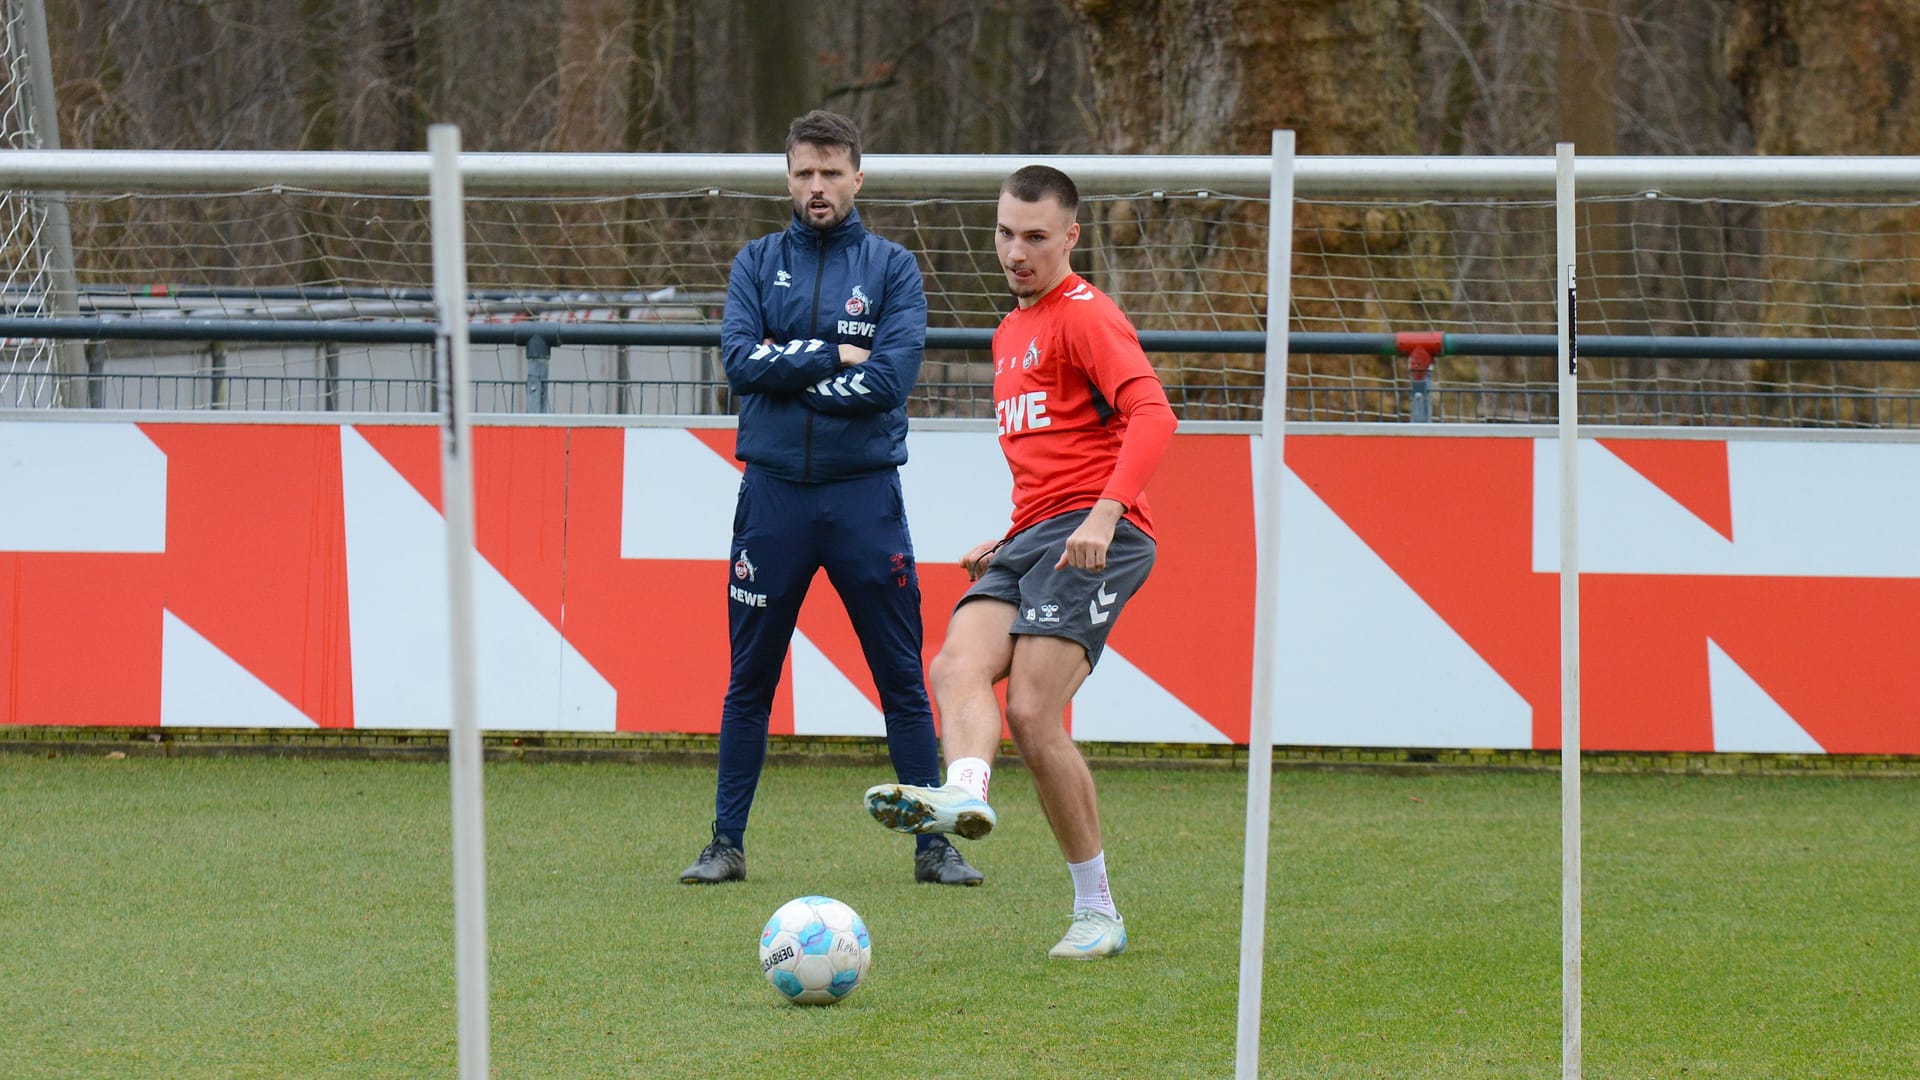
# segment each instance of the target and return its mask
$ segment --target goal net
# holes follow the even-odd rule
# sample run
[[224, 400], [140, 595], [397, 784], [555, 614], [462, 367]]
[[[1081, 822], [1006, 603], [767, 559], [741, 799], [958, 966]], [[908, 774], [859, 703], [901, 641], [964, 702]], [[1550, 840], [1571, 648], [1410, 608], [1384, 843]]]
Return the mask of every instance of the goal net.
[[[1655, 193], [1582, 197], [1578, 206], [1583, 422], [1910, 426], [1916, 381], [1908, 366], [1876, 361], [1867, 343], [1920, 338], [1920, 201], [1681, 197]], [[129, 189], [69, 193], [80, 314], [144, 325], [182, 319], [286, 322], [286, 340], [153, 340], [107, 335], [89, 342], [88, 404], [119, 407], [427, 409], [432, 360], [426, 345], [300, 340], [300, 327], [430, 318], [425, 196], [291, 187], [148, 193]], [[1392, 334], [1448, 334], [1430, 375], [1433, 420], [1548, 423], [1555, 415], [1552, 198], [1377, 197], [1314, 193], [1296, 204], [1292, 330], [1313, 340], [1292, 350], [1291, 419], [1401, 421], [1414, 414], [1414, 366]], [[537, 373], [524, 347], [476, 342], [474, 353], [480, 412], [526, 411], [530, 378], [542, 380], [551, 412], [729, 412], [714, 348], [730, 260], [741, 244], [788, 222], [786, 197], [716, 188], [586, 196], [469, 195], [470, 306], [476, 323], [646, 324], [686, 329], [678, 344], [561, 344]], [[1178, 409], [1189, 419], [1256, 419], [1260, 406], [1268, 209], [1265, 200], [1195, 187], [1094, 192], [1085, 199], [1076, 268], [1115, 298], [1141, 329]], [[924, 269], [933, 329], [986, 333], [1009, 305], [992, 245], [993, 198], [939, 191], [860, 200], [867, 225], [915, 251]], [[966, 346], [932, 348], [912, 410], [924, 416], [988, 416], [989, 363], [975, 336]], [[13, 313], [46, 313], [46, 276], [35, 270], [31, 193], [13, 193], [8, 298]], [[12, 339], [10, 372], [47, 372], [47, 340]], [[1794, 354], [1766, 348], [1727, 352], [1730, 338], [1826, 343]], [[1629, 339], [1632, 355], [1607, 356], [1605, 338]]]
[[[0, 313], [16, 317], [52, 316], [51, 302], [54, 265], [47, 200], [37, 192], [0, 190]], [[29, 69], [29, 47], [24, 4], [0, 1], [0, 108], [0, 150], [44, 149]], [[60, 345], [48, 339], [0, 339], [0, 407], [47, 407], [56, 403], [54, 371]]]

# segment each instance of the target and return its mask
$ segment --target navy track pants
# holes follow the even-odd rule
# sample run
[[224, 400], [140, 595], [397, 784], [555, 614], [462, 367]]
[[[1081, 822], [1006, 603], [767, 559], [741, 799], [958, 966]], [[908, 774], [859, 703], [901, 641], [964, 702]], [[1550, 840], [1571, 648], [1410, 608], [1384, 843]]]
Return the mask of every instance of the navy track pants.
[[731, 553], [727, 568], [731, 671], [721, 719], [715, 829], [743, 844], [745, 828], [767, 753], [770, 711], [802, 603], [817, 570], [824, 569], [845, 606], [880, 695], [889, 752], [899, 783], [936, 785], [940, 782], [937, 742], [922, 663], [921, 595], [898, 472], [891, 469], [830, 483], [806, 484], [777, 479], [749, 465], [739, 488]]

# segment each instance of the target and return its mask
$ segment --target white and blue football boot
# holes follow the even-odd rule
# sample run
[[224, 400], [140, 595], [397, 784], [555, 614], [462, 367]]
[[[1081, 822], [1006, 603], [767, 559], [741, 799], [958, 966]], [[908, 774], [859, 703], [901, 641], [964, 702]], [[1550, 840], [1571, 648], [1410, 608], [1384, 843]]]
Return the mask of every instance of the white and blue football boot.
[[1123, 920], [1118, 914], [1110, 916], [1092, 909], [1077, 909], [1073, 912], [1071, 925], [1065, 936], [1049, 950], [1048, 957], [1058, 959], [1089, 960], [1114, 956], [1124, 951], [1127, 944], [1127, 936]]
[[954, 834], [970, 840], [981, 839], [994, 828], [997, 818], [991, 806], [956, 785], [929, 787], [891, 783], [876, 785], [868, 790], [865, 797], [869, 813], [883, 825], [896, 831], [913, 834]]

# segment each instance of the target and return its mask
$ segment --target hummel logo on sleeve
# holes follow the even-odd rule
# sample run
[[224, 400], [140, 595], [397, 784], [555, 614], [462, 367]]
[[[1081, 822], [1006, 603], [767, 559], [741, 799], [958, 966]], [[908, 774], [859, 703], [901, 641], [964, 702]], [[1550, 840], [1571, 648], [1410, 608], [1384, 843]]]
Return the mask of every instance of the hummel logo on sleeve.
[[855, 372], [849, 375], [842, 375], [832, 379], [824, 380], [807, 388], [807, 392], [829, 396], [849, 397], [855, 394], [869, 395], [873, 392], [864, 385], [864, 372]]
[[764, 343], [756, 347], [748, 358], [754, 360], [765, 359], [772, 362], [782, 356], [790, 356], [803, 351], [809, 353], [816, 352], [826, 344], [822, 339], [796, 339], [782, 346]]

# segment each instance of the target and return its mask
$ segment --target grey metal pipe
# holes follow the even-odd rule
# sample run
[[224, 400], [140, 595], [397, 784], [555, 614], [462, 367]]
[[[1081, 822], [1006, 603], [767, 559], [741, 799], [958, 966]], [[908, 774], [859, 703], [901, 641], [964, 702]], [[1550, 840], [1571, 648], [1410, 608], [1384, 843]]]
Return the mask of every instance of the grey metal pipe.
[[[427, 321], [338, 322], [314, 320], [265, 320], [0, 317], [0, 337], [20, 338], [431, 344], [438, 324]], [[1780, 360], [1920, 361], [1920, 340], [1596, 335], [1581, 337], [1581, 354], [1591, 357]], [[473, 343], [528, 347], [537, 339], [546, 348], [571, 345], [718, 346], [720, 329], [712, 324], [518, 322], [509, 324], [475, 323], [468, 330]], [[1264, 353], [1264, 331], [1144, 331], [1138, 336], [1147, 352]], [[1444, 334], [1440, 356], [1551, 356], [1558, 350], [1553, 334]], [[1328, 333], [1295, 331], [1288, 336], [1290, 352], [1317, 355], [1397, 355], [1399, 335], [1391, 333]], [[991, 329], [948, 327], [928, 329], [927, 347], [979, 352], [990, 347]]]

